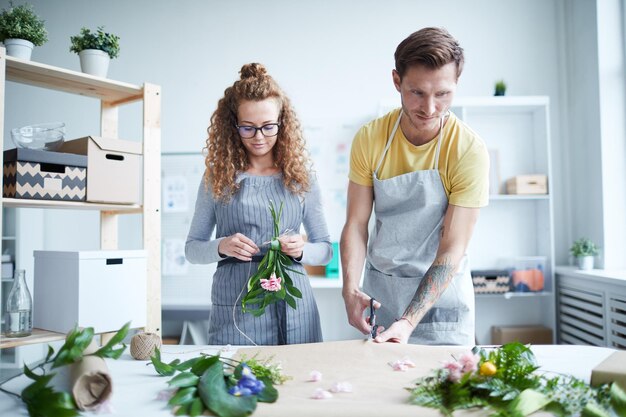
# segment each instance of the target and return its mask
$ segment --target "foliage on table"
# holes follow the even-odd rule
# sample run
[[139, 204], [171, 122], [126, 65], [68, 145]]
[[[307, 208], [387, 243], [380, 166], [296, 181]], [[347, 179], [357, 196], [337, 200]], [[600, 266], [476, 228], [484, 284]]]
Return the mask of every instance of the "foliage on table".
[[[257, 272], [250, 277], [247, 284], [247, 292], [242, 301], [242, 312], [249, 312], [257, 317], [263, 315], [266, 307], [281, 300], [285, 301], [290, 307], [297, 309], [295, 298], [302, 298], [302, 294], [298, 288], [294, 286], [293, 281], [287, 272], [302, 273], [289, 267], [294, 264], [290, 257], [281, 252], [281, 247], [278, 238], [280, 234], [280, 222], [283, 206], [282, 201], [278, 213], [270, 200], [269, 208], [273, 222], [273, 236], [270, 242], [270, 246], [260, 263]], [[251, 305], [259, 307], [254, 309]]]
[[575, 415], [605, 417], [609, 417], [612, 409], [618, 416], [626, 416], [626, 393], [616, 384], [591, 387], [583, 381], [568, 375], [551, 375], [537, 372], [538, 366], [533, 353], [529, 347], [514, 341], [491, 350], [487, 350], [475, 347], [472, 352], [473, 359], [466, 354], [461, 359], [448, 362], [442, 368], [434, 370], [433, 374], [419, 379], [414, 387], [409, 389], [411, 393], [410, 402], [416, 405], [438, 409], [443, 415], [450, 416], [456, 410], [476, 408], [484, 408], [493, 412], [492, 416], [502, 416], [523, 417], [538, 411], [546, 411], [558, 416], [570, 416]]
[[195, 416], [202, 415], [206, 409], [220, 417], [236, 417], [247, 416], [253, 413], [256, 408], [258, 402], [274, 403], [278, 397], [278, 392], [273, 385], [282, 383], [289, 378], [282, 375], [279, 365], [273, 364], [253, 358], [248, 359], [244, 358], [240, 361], [223, 357], [219, 355], [203, 355], [181, 362], [178, 358], [168, 363], [162, 362], [160, 352], [158, 348], [150, 359], [157, 373], [162, 376], [175, 376], [168, 381], [168, 385], [176, 391], [167, 403], [174, 409], [175, 415], [184, 415]]
[[[125, 343], [120, 347], [114, 347], [124, 341], [131, 322], [128, 322], [103, 346], [93, 353], [84, 356], [84, 351], [92, 341], [94, 334], [94, 329], [90, 327], [79, 330], [75, 327], [68, 335], [63, 345], [56, 354], [53, 348], [49, 344], [47, 355], [43, 363], [32, 369], [24, 365], [23, 374], [34, 381], [24, 389], [20, 395], [8, 391], [2, 388], [3, 392], [19, 397], [26, 404], [30, 417], [71, 417], [80, 415], [73, 398], [69, 392], [61, 391], [56, 391], [49, 385], [56, 373], [46, 373], [45, 365], [51, 365], [50, 370], [78, 362], [85, 356], [94, 356], [105, 358], [119, 359], [126, 347]], [[36, 372], [39, 368], [41, 373]]]

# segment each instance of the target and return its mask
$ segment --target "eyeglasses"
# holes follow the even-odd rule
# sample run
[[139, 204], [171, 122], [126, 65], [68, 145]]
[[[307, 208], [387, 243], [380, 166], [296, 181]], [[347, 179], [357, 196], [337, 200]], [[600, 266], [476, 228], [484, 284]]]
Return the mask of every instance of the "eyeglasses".
[[269, 123], [259, 127], [252, 126], [246, 125], [235, 125], [241, 138], [246, 139], [253, 139], [256, 135], [257, 131], [261, 131], [262, 135], [265, 137], [272, 137], [277, 135], [279, 130], [280, 124], [278, 123]]

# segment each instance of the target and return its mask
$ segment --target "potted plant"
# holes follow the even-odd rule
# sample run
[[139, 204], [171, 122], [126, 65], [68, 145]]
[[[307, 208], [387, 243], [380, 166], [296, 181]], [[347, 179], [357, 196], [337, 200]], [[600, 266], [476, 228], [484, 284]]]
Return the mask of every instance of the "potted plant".
[[44, 21], [39, 18], [34, 12], [32, 6], [25, 4], [14, 7], [11, 1], [9, 9], [3, 9], [0, 15], [0, 40], [4, 43], [8, 55], [26, 60], [30, 60], [32, 51], [35, 46], [40, 46], [47, 42], [47, 32], [44, 26]]
[[93, 75], [102, 77], [106, 77], [110, 59], [118, 57], [120, 48], [119, 43], [119, 37], [104, 31], [101, 25], [94, 34], [88, 28], [82, 27], [79, 35], [71, 36], [71, 44], [70, 51], [79, 54], [81, 68], [82, 72]]
[[583, 237], [575, 241], [570, 249], [571, 254], [576, 258], [579, 269], [584, 270], [588, 270], [593, 269], [594, 263], [594, 258], [598, 253], [598, 248], [594, 242], [587, 238]]
[[495, 90], [494, 95], [497, 96], [504, 96], [507, 88], [506, 83], [505, 84], [504, 80], [500, 80], [495, 83]]

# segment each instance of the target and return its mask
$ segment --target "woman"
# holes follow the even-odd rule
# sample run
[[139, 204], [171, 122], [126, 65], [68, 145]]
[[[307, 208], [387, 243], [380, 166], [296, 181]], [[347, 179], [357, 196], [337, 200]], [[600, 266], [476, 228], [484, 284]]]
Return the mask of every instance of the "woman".
[[[242, 66], [240, 79], [227, 89], [211, 118], [206, 145], [206, 170], [198, 191], [195, 211], [186, 245], [186, 257], [192, 263], [219, 263], [212, 284], [212, 308], [210, 318], [208, 343], [214, 345], [243, 345], [250, 344], [269, 345], [320, 342], [322, 338], [318, 310], [303, 264], [324, 265], [332, 258], [332, 249], [323, 213], [318, 185], [311, 174], [298, 119], [287, 97], [261, 64], [253, 63]], [[295, 260], [293, 267], [303, 274], [291, 274], [294, 284], [302, 293], [302, 299], [297, 299], [297, 309], [290, 308], [284, 301], [269, 305], [261, 317], [241, 313], [241, 304], [248, 278], [255, 272], [272, 236], [272, 219], [268, 207], [271, 200], [276, 205], [284, 204], [281, 222], [281, 251]], [[298, 232], [303, 223], [308, 239], [306, 243]], [[216, 239], [210, 239], [215, 227]]]

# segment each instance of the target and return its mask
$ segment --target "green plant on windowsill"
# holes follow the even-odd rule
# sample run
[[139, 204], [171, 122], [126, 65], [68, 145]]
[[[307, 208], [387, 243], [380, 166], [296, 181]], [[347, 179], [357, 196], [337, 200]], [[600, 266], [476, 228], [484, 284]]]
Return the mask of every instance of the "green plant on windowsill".
[[575, 257], [595, 256], [598, 255], [598, 248], [594, 242], [587, 238], [583, 237], [575, 241], [570, 249], [571, 254]]
[[37, 46], [41, 46], [48, 40], [47, 33], [44, 24], [44, 20], [41, 19], [34, 13], [32, 5], [25, 4], [17, 6], [13, 6], [13, 2], [10, 2], [10, 9], [3, 9], [0, 15], [0, 41], [4, 41], [7, 39], [21, 39], [26, 40]]
[[113, 59], [119, 56], [120, 47], [119, 43], [120, 37], [113, 34], [104, 32], [104, 26], [99, 26], [96, 32], [91, 32], [89, 28], [82, 27], [79, 35], [73, 36], [70, 37], [71, 44], [70, 51], [78, 54], [82, 51], [88, 49], [94, 49], [103, 51], [107, 53], [111, 59]]

